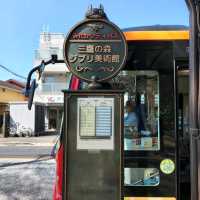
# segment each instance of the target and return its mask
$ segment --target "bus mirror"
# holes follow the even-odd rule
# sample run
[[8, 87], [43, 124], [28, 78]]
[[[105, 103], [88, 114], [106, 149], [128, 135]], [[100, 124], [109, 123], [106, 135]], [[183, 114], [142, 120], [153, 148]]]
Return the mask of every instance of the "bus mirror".
[[34, 78], [32, 82], [31, 83], [31, 84], [28, 94], [28, 109], [31, 110], [32, 105], [34, 96], [35, 90], [37, 86], [36, 81]]

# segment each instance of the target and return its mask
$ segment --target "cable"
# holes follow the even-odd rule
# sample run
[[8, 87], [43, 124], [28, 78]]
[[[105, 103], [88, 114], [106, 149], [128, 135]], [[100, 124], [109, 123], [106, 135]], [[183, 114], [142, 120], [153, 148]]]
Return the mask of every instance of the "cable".
[[27, 78], [12, 71], [6, 67], [0, 64], [1, 69], [2, 68], [8, 72], [14, 75], [15, 76], [20, 77], [18, 78], [25, 79], [26, 81]]

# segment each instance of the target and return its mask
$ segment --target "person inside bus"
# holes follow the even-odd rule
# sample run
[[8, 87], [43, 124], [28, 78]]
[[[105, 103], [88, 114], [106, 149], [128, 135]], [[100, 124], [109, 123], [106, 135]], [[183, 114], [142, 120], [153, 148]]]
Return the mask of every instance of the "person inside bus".
[[136, 126], [137, 128], [138, 122], [137, 115], [135, 111], [135, 102], [131, 100], [129, 100], [126, 102], [125, 109], [125, 113], [124, 122], [125, 126]]
[[137, 137], [138, 133], [138, 119], [137, 114], [135, 110], [136, 109], [134, 101], [129, 100], [126, 102], [125, 109], [124, 123], [125, 131], [125, 137], [124, 141], [125, 141], [124, 147], [125, 145], [125, 150], [131, 150], [133, 147], [133, 143], [132, 143], [133, 138]]

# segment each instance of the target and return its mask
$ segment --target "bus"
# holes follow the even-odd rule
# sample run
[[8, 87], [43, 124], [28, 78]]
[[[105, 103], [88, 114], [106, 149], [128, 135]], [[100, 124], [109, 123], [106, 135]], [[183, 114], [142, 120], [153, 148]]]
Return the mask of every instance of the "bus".
[[[122, 199], [127, 200], [186, 200], [190, 199], [190, 167], [189, 132], [189, 79], [188, 75], [189, 71], [189, 52], [188, 48], [189, 44], [189, 32], [188, 27], [179, 25], [175, 26], [168, 26], [157, 25], [151, 26], [128, 28], [123, 30], [124, 35], [128, 44], [128, 55], [126, 65], [122, 71], [109, 83], [115, 88], [125, 90], [124, 99], [124, 120], [126, 120], [128, 113], [127, 107], [131, 105], [135, 114], [137, 123], [131, 126], [125, 124], [124, 129], [124, 172], [122, 175], [124, 178], [123, 195]], [[56, 178], [53, 197], [53, 200], [62, 200], [63, 153], [63, 138], [61, 133], [58, 150], [56, 154]], [[72, 75], [70, 89], [76, 90], [85, 88], [86, 84]]]

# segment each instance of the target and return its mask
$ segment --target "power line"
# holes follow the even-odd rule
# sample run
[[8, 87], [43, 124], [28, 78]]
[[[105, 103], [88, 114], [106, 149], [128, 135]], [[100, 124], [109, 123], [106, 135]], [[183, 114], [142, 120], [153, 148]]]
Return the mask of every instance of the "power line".
[[17, 78], [25, 79], [26, 81], [27, 78], [14, 72], [8, 68], [0, 64], [0, 67], [10, 73], [13, 74], [13, 75], [19, 77]]

